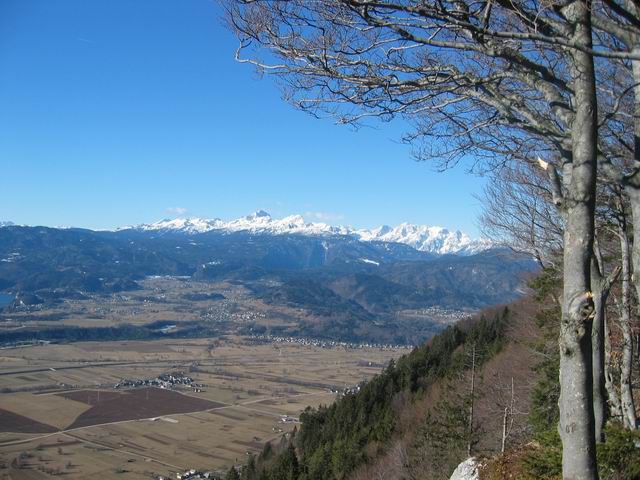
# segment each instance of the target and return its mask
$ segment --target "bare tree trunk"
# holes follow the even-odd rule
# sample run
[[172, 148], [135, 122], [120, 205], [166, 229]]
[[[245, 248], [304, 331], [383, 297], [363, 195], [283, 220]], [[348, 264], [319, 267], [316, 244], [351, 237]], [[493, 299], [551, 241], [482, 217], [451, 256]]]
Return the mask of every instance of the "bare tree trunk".
[[513, 425], [514, 405], [515, 400], [514, 381], [513, 376], [511, 379], [511, 390], [510, 401], [509, 405], [504, 408], [503, 421], [502, 435], [501, 448], [501, 452], [504, 453], [506, 449], [506, 442], [511, 430]]
[[[634, 240], [632, 244], [631, 254], [632, 273], [630, 277], [636, 292], [636, 298], [640, 299], [640, 171], [636, 171], [625, 186], [625, 192], [630, 200], [632, 235]], [[632, 422], [631, 428], [636, 429], [637, 420], [635, 412], [632, 408], [633, 396], [630, 381], [633, 359], [629, 363], [628, 355], [633, 356], [633, 343], [629, 323], [625, 322], [625, 326], [622, 331], [624, 341], [621, 376], [630, 379], [625, 387], [627, 400], [626, 412], [623, 407], [624, 399], [623, 387], [621, 383], [621, 413], [623, 417], [623, 423]], [[636, 167], [640, 165], [640, 116], [640, 86], [635, 87], [635, 163]], [[640, 81], [640, 61], [634, 63], [634, 80]], [[631, 312], [631, 306], [628, 311], [623, 304], [623, 310]], [[637, 319], [638, 313], [637, 309], [635, 313]], [[628, 236], [626, 244], [628, 249]]]
[[[633, 275], [626, 276], [633, 281], [638, 300], [640, 297], [640, 174], [637, 169], [640, 164], [640, 61], [634, 59], [631, 63], [634, 82], [633, 92], [634, 96], [634, 166], [637, 170], [628, 180], [625, 186], [625, 192], [629, 198], [631, 210], [631, 220], [633, 239], [631, 258]], [[623, 329], [624, 345], [621, 376], [629, 379], [624, 387], [625, 393], [621, 382], [621, 407], [625, 425], [629, 422], [631, 428], [636, 429], [636, 417], [633, 402], [633, 396], [630, 380], [633, 360], [628, 363], [628, 355], [633, 356], [633, 344], [629, 323]], [[624, 304], [624, 293], [623, 296], [623, 310], [630, 312], [630, 304], [628, 310]], [[633, 50], [634, 54], [640, 52], [640, 47], [636, 46]], [[628, 238], [625, 233], [627, 253], [628, 251]], [[638, 44], [638, 38], [634, 35], [634, 43]], [[630, 11], [637, 11], [634, 5], [629, 5], [634, 9]]]
[[474, 414], [475, 392], [475, 377], [476, 355], [476, 346], [474, 342], [472, 349], [471, 381], [470, 390], [470, 403], [468, 425], [468, 434], [469, 436], [467, 448], [467, 453], [470, 458], [472, 453], [473, 441]]
[[594, 257], [592, 261], [591, 277], [594, 307], [594, 315], [592, 329], [593, 396], [594, 425], [596, 442], [604, 442], [604, 428], [606, 421], [606, 399], [607, 395], [606, 391], [605, 372], [605, 323], [606, 297], [609, 291], [605, 291], [605, 280]]
[[[639, 362], [640, 362], [640, 349], [637, 347], [636, 347], [635, 351], [636, 357], [636, 361]], [[638, 346], [640, 345], [640, 334], [636, 333], [635, 338], [635, 342], [636, 346]]]
[[631, 328], [631, 300], [630, 281], [631, 277], [630, 268], [630, 254], [629, 241], [624, 223], [619, 225], [619, 233], [621, 248], [622, 272], [622, 296], [621, 309], [619, 321], [623, 337], [623, 348], [621, 365], [620, 384], [620, 388], [621, 406], [623, 418], [623, 422], [626, 427], [633, 430], [636, 429], [636, 417], [631, 380], [633, 361], [633, 340]]
[[620, 267], [616, 267], [608, 276], [604, 275], [602, 258], [597, 238], [594, 242], [594, 254], [591, 264], [591, 282], [594, 306], [594, 316], [592, 328], [592, 352], [593, 374], [593, 403], [596, 443], [604, 442], [604, 428], [606, 423], [607, 399], [609, 392], [613, 385], [612, 376], [607, 384], [606, 371], [606, 343], [608, 330], [606, 324], [606, 307], [612, 284], [620, 273]]
[[508, 407], [504, 408], [503, 418], [502, 435], [501, 448], [501, 452], [504, 453], [505, 452], [506, 444], [507, 431], [508, 413]]
[[614, 372], [612, 371], [610, 362], [611, 356], [611, 335], [608, 321], [605, 319], [604, 328], [605, 326], [605, 358], [608, 360], [605, 364], [605, 384], [608, 400], [610, 417], [621, 419], [622, 417], [622, 413], [619, 395], [615, 387]]
[[[632, 250], [633, 272], [640, 272], [640, 241], [635, 241], [635, 239], [640, 239], [640, 177], [640, 173], [636, 170], [635, 174], [630, 179], [629, 183], [625, 185], [625, 190], [630, 200], [632, 218], [631, 222], [633, 231], [633, 236], [634, 240]], [[640, 166], [640, 60], [631, 61], [634, 84], [633, 88], [634, 98], [634, 168]], [[633, 280], [638, 299], [640, 299], [640, 280], [639, 275], [634, 275]], [[633, 40], [636, 46], [632, 50], [633, 53], [640, 53], [640, 39], [637, 35], [633, 35]], [[628, 8], [632, 11], [638, 13], [634, 5], [628, 2]]]
[[[598, 478], [595, 444], [595, 435], [593, 403], [593, 379], [591, 334], [594, 309], [591, 287], [591, 257], [593, 253], [595, 192], [597, 167], [597, 104], [593, 56], [574, 49], [571, 54], [575, 108], [575, 116], [572, 126], [572, 166], [570, 175], [564, 177], [566, 189], [564, 208], [565, 223], [564, 242], [564, 259], [562, 317], [559, 340], [560, 366], [559, 432], [563, 448], [562, 468], [564, 480], [593, 480]], [[578, 0], [565, 7], [564, 13], [574, 26], [573, 42], [580, 46], [591, 48], [591, 2]]]

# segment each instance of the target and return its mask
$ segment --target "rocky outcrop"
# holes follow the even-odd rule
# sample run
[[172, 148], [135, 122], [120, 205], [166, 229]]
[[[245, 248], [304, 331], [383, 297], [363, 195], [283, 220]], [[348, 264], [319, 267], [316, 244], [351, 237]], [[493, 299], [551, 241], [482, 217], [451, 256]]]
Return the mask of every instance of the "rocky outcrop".
[[479, 480], [478, 469], [479, 465], [475, 458], [472, 457], [459, 464], [451, 476], [449, 480]]

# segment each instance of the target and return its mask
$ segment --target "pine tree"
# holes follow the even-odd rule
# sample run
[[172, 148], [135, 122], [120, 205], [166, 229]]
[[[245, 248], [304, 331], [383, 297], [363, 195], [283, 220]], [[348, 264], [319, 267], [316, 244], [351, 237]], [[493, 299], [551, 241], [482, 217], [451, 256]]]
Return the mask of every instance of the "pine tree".
[[225, 478], [225, 480], [240, 480], [240, 476], [238, 472], [234, 466], [231, 466]]
[[255, 480], [257, 476], [257, 472], [256, 468], [255, 457], [251, 454], [248, 459], [247, 464], [243, 467], [241, 476], [241, 480]]

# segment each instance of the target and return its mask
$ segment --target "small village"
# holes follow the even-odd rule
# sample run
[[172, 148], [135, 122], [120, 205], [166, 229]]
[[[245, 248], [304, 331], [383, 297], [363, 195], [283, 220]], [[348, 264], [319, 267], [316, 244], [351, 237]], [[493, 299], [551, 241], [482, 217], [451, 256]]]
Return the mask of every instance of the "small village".
[[406, 350], [411, 350], [415, 347], [411, 345], [375, 344], [377, 343], [359, 343], [319, 339], [300, 337], [290, 337], [267, 335], [254, 335], [250, 337], [255, 341], [261, 341], [267, 343], [284, 343], [301, 345], [327, 349], [337, 348], [352, 349], [368, 349], [393, 350], [405, 349]]
[[[175, 480], [189, 480], [206, 479], [217, 480], [219, 477], [212, 472], [208, 471], [204, 472], [193, 469], [189, 469], [181, 473], [176, 473]], [[169, 480], [169, 477], [161, 476], [157, 476], [154, 480]]]
[[196, 393], [200, 393], [204, 391], [203, 388], [205, 385], [194, 382], [193, 378], [188, 376], [183, 372], [176, 372], [172, 373], [164, 373], [152, 379], [124, 379], [117, 383], [112, 387], [115, 389], [133, 388], [144, 387], [155, 387], [165, 389], [172, 389], [178, 386], [186, 386], [191, 388]]

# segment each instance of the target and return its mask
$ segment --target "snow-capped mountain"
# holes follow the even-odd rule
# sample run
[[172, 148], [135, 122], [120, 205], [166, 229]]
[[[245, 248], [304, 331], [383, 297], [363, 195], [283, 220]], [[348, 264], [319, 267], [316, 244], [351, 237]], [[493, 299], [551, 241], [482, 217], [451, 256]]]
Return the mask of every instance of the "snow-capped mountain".
[[226, 222], [220, 219], [183, 218], [162, 220], [151, 224], [144, 224], [132, 227], [125, 227], [124, 229], [132, 228], [137, 230], [166, 232], [177, 231], [190, 234], [203, 233], [214, 230], [233, 232], [245, 231], [255, 233], [265, 233], [277, 235], [282, 234], [327, 235], [345, 235], [350, 234], [351, 230], [345, 227], [335, 227], [322, 223], [307, 223], [301, 215], [294, 215], [279, 219], [273, 219], [267, 212], [260, 210], [250, 215]]
[[157, 231], [168, 232], [172, 231], [181, 232], [189, 234], [193, 234], [204, 233], [213, 230], [224, 229], [226, 224], [221, 219], [183, 218], [167, 219], [150, 224], [143, 224], [135, 226], [129, 226], [118, 229], [123, 230], [133, 229], [143, 231]]
[[266, 212], [261, 210], [250, 215], [226, 222], [220, 219], [183, 218], [162, 220], [154, 223], [122, 228], [121, 230], [133, 229], [143, 231], [156, 231], [164, 233], [175, 232], [190, 234], [206, 233], [210, 231], [259, 233], [276, 235], [293, 234], [314, 236], [337, 235], [349, 235], [366, 242], [376, 241], [406, 244], [420, 251], [437, 254], [452, 254], [467, 255], [477, 253], [492, 247], [489, 242], [472, 238], [460, 231], [450, 231], [445, 228], [415, 225], [404, 223], [396, 227], [383, 226], [373, 229], [356, 229], [346, 226], [332, 226], [325, 223], [308, 222], [300, 215], [294, 215], [279, 219], [274, 219]]
[[0, 228], [5, 227], [12, 226], [16, 225], [12, 222], [8, 221], [0, 221]]
[[450, 231], [442, 227], [414, 225], [406, 222], [396, 227], [383, 226], [372, 230], [359, 230], [355, 232], [362, 241], [379, 241], [400, 243], [408, 245], [418, 250], [438, 254], [473, 254], [491, 247], [490, 242], [471, 238], [466, 234], [457, 230]]

